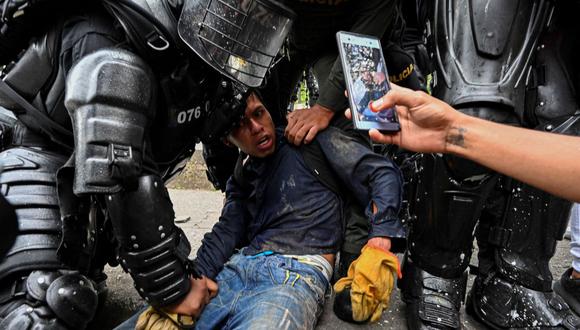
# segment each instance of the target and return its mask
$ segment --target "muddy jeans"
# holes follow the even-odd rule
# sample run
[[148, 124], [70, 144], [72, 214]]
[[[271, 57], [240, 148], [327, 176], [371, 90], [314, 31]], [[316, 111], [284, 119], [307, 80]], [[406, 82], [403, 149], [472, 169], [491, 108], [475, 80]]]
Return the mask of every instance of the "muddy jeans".
[[294, 259], [278, 255], [251, 257], [245, 256], [240, 253], [233, 256], [217, 277], [219, 289], [218, 295], [206, 306], [196, 325], [196, 329], [313, 329], [322, 311], [325, 299], [325, 294], [329, 289], [329, 283], [320, 271], [309, 265], [303, 264]]
[[[219, 288], [218, 295], [211, 300], [196, 323], [196, 329], [260, 329], [268, 330], [273, 329], [314, 329], [323, 308], [326, 294], [330, 289], [330, 284], [321, 272], [310, 265], [304, 264], [293, 258], [276, 255], [252, 257], [239, 253], [233, 256], [216, 278]], [[134, 329], [140, 311], [116, 329]]]

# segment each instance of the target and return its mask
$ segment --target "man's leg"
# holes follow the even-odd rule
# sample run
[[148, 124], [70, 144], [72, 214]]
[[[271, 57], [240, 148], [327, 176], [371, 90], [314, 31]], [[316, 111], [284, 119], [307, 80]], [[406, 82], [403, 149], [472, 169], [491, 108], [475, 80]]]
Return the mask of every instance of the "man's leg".
[[570, 219], [571, 241], [570, 252], [573, 256], [572, 267], [564, 272], [560, 280], [555, 283], [553, 288], [555, 292], [559, 294], [577, 314], [580, 314], [580, 204], [574, 204], [574, 205], [571, 211]]
[[246, 270], [240, 266], [241, 262], [246, 257], [239, 253], [231, 257], [230, 261], [223, 268], [216, 278], [216, 282], [218, 285], [218, 292], [216, 297], [212, 298], [209, 304], [205, 306], [202, 313], [196, 322], [195, 329], [225, 329], [229, 317], [234, 304], [238, 301], [243, 288], [245, 287], [246, 279]]
[[[238, 259], [232, 261], [230, 266], [241, 274], [245, 274], [245, 283], [240, 282], [236, 288], [230, 287], [225, 289], [237, 291], [225, 300], [220, 301], [219, 296], [213, 299], [200, 318], [197, 329], [211, 328], [219, 325], [223, 329], [313, 329], [322, 310], [325, 299], [325, 294], [329, 286], [327, 279], [317, 270], [312, 266], [301, 263], [294, 259], [277, 255], [254, 258], [239, 255]], [[228, 308], [229, 317], [226, 323], [216, 323], [213, 319], [214, 310]], [[223, 282], [218, 282], [220, 293], [223, 289]]]
[[[231, 304], [237, 301], [236, 295], [243, 286], [243, 273], [238, 272], [239, 268], [229, 266], [236, 263], [236, 258], [243, 257], [239, 254], [232, 257], [231, 261], [226, 264], [221, 272], [217, 276], [216, 281], [218, 284], [218, 293], [203, 310], [195, 325], [195, 329], [206, 329], [223, 328], [223, 325], [227, 319], [229, 312], [231, 308]], [[147, 309], [148, 304], [124, 322], [115, 328], [115, 330], [126, 330], [135, 329], [139, 316]]]
[[[580, 204], [575, 203], [572, 209], [571, 218], [571, 244], [570, 251], [573, 257], [572, 267], [574, 271], [572, 275], [574, 279], [580, 279]], [[580, 296], [576, 296], [577, 302]], [[578, 310], [577, 312], [580, 314], [580, 312]]]

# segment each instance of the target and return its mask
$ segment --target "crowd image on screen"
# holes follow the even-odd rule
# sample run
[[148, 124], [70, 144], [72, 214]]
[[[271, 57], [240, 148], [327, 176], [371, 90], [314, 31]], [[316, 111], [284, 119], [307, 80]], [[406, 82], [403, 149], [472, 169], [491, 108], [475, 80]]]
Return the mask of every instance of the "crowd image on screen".
[[362, 121], [392, 122], [395, 117], [391, 109], [375, 113], [370, 110], [369, 105], [371, 101], [379, 98], [387, 92], [387, 87], [385, 69], [380, 59], [381, 54], [379, 49], [366, 46], [345, 43], [345, 52], [351, 75], [354, 105], [357, 109], [358, 119]]

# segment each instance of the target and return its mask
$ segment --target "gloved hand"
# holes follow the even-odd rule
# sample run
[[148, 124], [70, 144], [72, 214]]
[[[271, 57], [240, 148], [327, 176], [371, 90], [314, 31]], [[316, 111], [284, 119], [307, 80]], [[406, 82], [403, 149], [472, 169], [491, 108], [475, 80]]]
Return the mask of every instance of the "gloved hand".
[[181, 315], [174, 313], [171, 314], [158, 311], [150, 306], [139, 316], [135, 329], [138, 330], [179, 330], [185, 328], [193, 328], [195, 322], [192, 317]]
[[[368, 246], [362, 248], [361, 256], [351, 263], [346, 277], [342, 278], [335, 283], [334, 288], [337, 294], [337, 299], [340, 299], [350, 292], [350, 302], [347, 295], [343, 304], [335, 304], [335, 312], [339, 318], [352, 322], [363, 322], [368, 321], [375, 322], [379, 320], [383, 310], [388, 307], [390, 296], [395, 284], [395, 276], [401, 277], [399, 262], [397, 257], [393, 253]], [[350, 303], [351, 306], [341, 306]], [[351, 315], [347, 315], [351, 311]]]

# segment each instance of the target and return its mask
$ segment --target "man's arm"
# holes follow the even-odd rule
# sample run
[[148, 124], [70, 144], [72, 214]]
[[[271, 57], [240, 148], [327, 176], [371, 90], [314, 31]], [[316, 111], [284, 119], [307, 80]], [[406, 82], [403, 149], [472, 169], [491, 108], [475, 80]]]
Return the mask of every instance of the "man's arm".
[[340, 129], [331, 127], [318, 135], [317, 139], [331, 167], [341, 180], [357, 199], [360, 204], [366, 206], [365, 213], [370, 221], [369, 238], [386, 237], [393, 239], [406, 237], [406, 233], [398, 217], [401, 201], [403, 180], [399, 169], [389, 160], [384, 157], [373, 152], [369, 147], [364, 145]]
[[580, 138], [569, 136], [542, 132], [495, 123], [462, 114], [444, 102], [421, 92], [415, 92], [392, 84], [394, 89], [373, 104], [373, 108], [378, 110], [388, 108], [395, 105], [401, 125], [401, 131], [392, 135], [384, 135], [375, 130], [368, 132], [372, 139], [378, 142], [399, 145], [404, 148], [419, 152], [450, 153], [472, 160], [492, 169], [561, 197], [580, 203]]
[[212, 231], [204, 235], [201, 246], [197, 252], [196, 264], [199, 272], [211, 279], [215, 279], [217, 275], [232, 255], [237, 247], [246, 239], [248, 224], [250, 218], [244, 205], [246, 194], [240, 186], [232, 177], [227, 183], [226, 194], [226, 200], [219, 220], [212, 229]]

